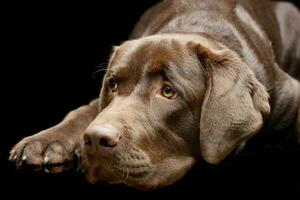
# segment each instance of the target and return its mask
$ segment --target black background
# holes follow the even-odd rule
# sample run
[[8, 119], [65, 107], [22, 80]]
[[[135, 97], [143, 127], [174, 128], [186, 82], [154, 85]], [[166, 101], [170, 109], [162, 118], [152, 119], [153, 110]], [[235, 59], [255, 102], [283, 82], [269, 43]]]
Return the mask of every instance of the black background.
[[141, 14], [149, 7], [158, 1], [151, 0], [135, 1], [124, 1], [110, 0], [97, 3], [73, 3], [50, 2], [13, 3], [1, 6], [2, 61], [1, 68], [1, 115], [2, 127], [0, 152], [1, 166], [0, 176], [1, 184], [1, 193], [7, 194], [12, 198], [20, 197], [37, 199], [47, 197], [76, 197], [81, 196], [102, 198], [105, 193], [109, 198], [121, 195], [149, 195], [172, 194], [176, 193], [189, 194], [195, 193], [200, 198], [205, 195], [230, 197], [242, 194], [241, 198], [253, 195], [259, 197], [261, 193], [269, 195], [278, 194], [290, 194], [300, 192], [300, 152], [296, 147], [283, 151], [278, 147], [269, 148], [258, 154], [254, 153], [245, 153], [239, 156], [225, 160], [219, 167], [213, 167], [199, 162], [184, 179], [172, 186], [158, 190], [142, 193], [124, 186], [113, 186], [102, 183], [94, 185], [88, 184], [82, 176], [72, 173], [57, 175], [38, 174], [21, 171], [16, 171], [7, 161], [8, 153], [11, 147], [22, 138], [58, 123], [68, 111], [88, 102], [97, 96], [101, 85], [101, 73], [94, 79], [92, 75], [100, 64], [105, 66], [113, 44], [117, 45], [126, 39]]

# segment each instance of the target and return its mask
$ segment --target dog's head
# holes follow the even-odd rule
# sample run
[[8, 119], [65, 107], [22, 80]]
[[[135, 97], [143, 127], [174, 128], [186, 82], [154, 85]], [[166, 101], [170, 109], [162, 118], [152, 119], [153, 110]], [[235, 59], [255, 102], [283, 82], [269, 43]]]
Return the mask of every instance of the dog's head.
[[101, 180], [111, 183], [124, 183], [131, 186], [144, 189], [154, 188], [170, 184], [182, 177], [201, 155], [206, 161], [212, 164], [217, 164], [244, 141], [258, 132], [262, 126], [264, 118], [269, 114], [270, 109], [266, 90], [258, 81], [250, 69], [236, 54], [206, 35], [176, 34], [163, 34], [125, 42], [120, 46], [114, 49], [104, 80], [100, 96], [100, 113], [87, 129], [84, 135], [83, 156], [82, 164], [88, 180], [94, 182]]

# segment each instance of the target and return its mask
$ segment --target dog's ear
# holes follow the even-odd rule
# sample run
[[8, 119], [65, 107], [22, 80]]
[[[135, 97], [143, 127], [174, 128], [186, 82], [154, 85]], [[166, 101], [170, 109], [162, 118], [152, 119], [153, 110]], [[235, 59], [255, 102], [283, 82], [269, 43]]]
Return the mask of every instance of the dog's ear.
[[265, 88], [256, 78], [253, 73], [245, 63], [233, 52], [229, 50], [212, 50], [198, 44], [194, 44], [190, 43], [189, 46], [195, 50], [199, 59], [201, 65], [206, 73], [206, 90], [204, 99], [201, 110], [200, 127], [200, 145], [202, 157], [208, 162], [212, 164], [217, 164], [225, 158], [230, 153], [243, 142], [258, 132], [262, 127], [264, 118], [268, 116], [270, 112], [270, 106], [268, 100], [269, 96]]

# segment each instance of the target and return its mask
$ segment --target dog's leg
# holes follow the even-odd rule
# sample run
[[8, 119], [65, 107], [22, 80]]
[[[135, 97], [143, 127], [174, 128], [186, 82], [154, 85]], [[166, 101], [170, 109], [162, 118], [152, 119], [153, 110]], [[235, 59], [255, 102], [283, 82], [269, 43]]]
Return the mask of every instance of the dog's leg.
[[74, 158], [76, 158], [76, 151], [80, 145], [81, 138], [82, 134], [90, 123], [91, 123], [98, 113], [98, 99], [93, 101], [88, 105], [83, 106], [69, 113], [62, 122], [55, 126], [31, 136], [24, 138], [11, 149], [9, 160], [15, 162], [17, 167], [19, 168], [23, 166], [32, 166], [33, 168], [38, 170], [43, 169], [47, 172], [55, 173], [70, 169], [73, 165]]

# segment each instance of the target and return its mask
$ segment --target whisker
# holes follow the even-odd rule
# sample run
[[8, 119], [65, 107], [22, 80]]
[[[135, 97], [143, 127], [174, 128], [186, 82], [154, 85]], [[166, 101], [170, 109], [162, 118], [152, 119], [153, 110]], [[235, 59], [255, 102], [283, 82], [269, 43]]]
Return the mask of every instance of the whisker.
[[125, 175], [124, 173], [125, 177], [123, 181], [124, 185], [125, 184], [129, 176], [130, 172], [128, 167], [127, 166], [126, 171], [127, 171]]
[[97, 69], [97, 70], [93, 72], [92, 76], [93, 80], [97, 80], [98, 75], [102, 73], [102, 72], [106, 72], [108, 70], [105, 68], [101, 69]]
[[99, 69], [94, 72], [94, 73], [97, 72], [107, 71], [107, 69]]
[[99, 64], [93, 68], [97, 69], [102, 69], [107, 67], [107, 63], [101, 63]]

